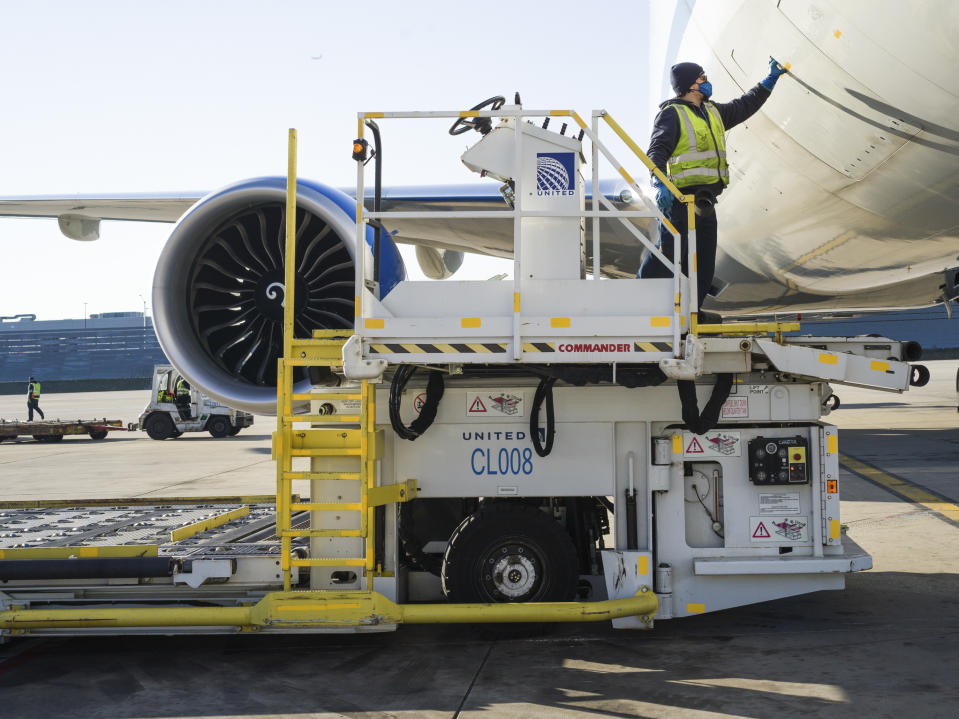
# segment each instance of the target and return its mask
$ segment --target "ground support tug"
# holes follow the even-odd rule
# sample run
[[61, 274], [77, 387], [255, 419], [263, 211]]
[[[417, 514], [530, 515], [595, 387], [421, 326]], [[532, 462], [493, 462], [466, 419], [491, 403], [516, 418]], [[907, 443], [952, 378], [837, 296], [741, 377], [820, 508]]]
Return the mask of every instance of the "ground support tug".
[[[906, 364], [916, 348], [890, 339], [783, 338], [795, 323], [701, 324], [697, 320], [693, 198], [689, 196], [689, 278], [670, 259], [671, 280], [599, 280], [599, 219], [621, 221], [649, 251], [656, 252], [633, 221], [664, 218], [656, 210], [621, 212], [600, 195], [587, 211], [581, 169], [583, 134], [591, 140], [594, 183], [603, 157], [640, 192], [598, 136], [602, 121], [652, 170], [650, 162], [605, 111], [594, 112], [591, 127], [572, 111], [527, 111], [498, 99], [491, 108], [449, 113], [366, 113], [359, 116], [357, 197], [364, 197], [364, 127], [385, 118], [456, 118], [454, 129], [473, 124], [483, 135], [462, 157], [469, 168], [502, 180], [509, 209], [476, 215], [511, 218], [515, 226], [513, 282], [402, 282], [381, 297], [369, 222], [388, 224], [391, 213], [357, 204], [356, 317], [352, 330], [317, 330], [311, 339], [293, 338], [293, 289], [286, 293], [284, 351], [278, 377], [277, 496], [155, 501], [147, 508], [127, 499], [65, 507], [46, 502], [7, 504], [0, 516], [0, 629], [7, 635], [115, 633], [385, 631], [405, 622], [503, 622], [612, 620], [618, 628], [651, 628], [655, 621], [843, 586], [846, 572], [870, 568], [872, 559], [841, 531], [837, 430], [820, 419], [836, 406], [831, 384], [850, 384], [897, 392], [928, 379], [923, 367]], [[583, 129], [575, 139], [527, 122], [527, 118], [560, 116]], [[291, 131], [286, 236], [294, 236], [295, 132]], [[593, 274], [587, 280], [583, 263], [584, 220], [593, 222]], [[286, 288], [294, 288], [293, 243], [286, 244]], [[423, 219], [450, 219], [451, 213], [423, 213]], [[308, 380], [293, 382], [301, 368], [310, 368]]]
[[179, 374], [172, 365], [155, 365], [151, 385], [150, 400], [136, 422], [129, 425], [130, 430], [143, 429], [151, 439], [160, 440], [179, 437], [186, 432], [209, 432], [213, 438], [235, 437], [243, 428], [253, 425], [253, 414], [233, 409], [214, 400], [195, 388], [190, 388], [189, 397], [179, 404], [175, 395], [175, 385]]

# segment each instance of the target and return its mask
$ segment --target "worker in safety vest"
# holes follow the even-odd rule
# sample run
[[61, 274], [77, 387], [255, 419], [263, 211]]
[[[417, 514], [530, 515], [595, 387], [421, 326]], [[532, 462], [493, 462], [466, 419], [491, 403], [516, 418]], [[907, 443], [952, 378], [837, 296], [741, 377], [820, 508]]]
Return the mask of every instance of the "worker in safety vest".
[[34, 377], [30, 377], [28, 384], [27, 404], [28, 410], [28, 421], [33, 421], [33, 415], [35, 410], [40, 415], [41, 419], [45, 419], [45, 415], [39, 406], [40, 390], [40, 383], [35, 380]]
[[192, 415], [191, 410], [191, 386], [183, 376], [179, 376], [174, 383], [174, 389], [175, 403], [181, 418], [185, 420], [190, 419]]
[[[766, 102], [778, 79], [787, 70], [771, 58], [769, 75], [740, 98], [724, 103], [710, 102], [712, 87], [703, 68], [696, 63], [684, 62], [671, 67], [671, 84], [677, 96], [663, 102], [654, 123], [648, 155], [652, 161], [683, 193], [696, 195], [696, 222], [698, 295], [700, 307], [710, 289], [714, 275], [717, 238], [717, 223], [714, 207], [716, 199], [729, 183], [729, 167], [726, 154], [726, 133], [733, 127], [747, 120]], [[687, 274], [687, 206], [675, 199], [670, 191], [653, 174], [652, 183], [657, 195], [657, 205], [682, 237], [682, 271]], [[672, 276], [671, 271], [648, 252], [637, 275], [643, 278]], [[673, 259], [673, 236], [661, 222], [659, 246], [666, 258]], [[714, 313], [699, 314], [700, 322], [716, 322], [722, 319]]]

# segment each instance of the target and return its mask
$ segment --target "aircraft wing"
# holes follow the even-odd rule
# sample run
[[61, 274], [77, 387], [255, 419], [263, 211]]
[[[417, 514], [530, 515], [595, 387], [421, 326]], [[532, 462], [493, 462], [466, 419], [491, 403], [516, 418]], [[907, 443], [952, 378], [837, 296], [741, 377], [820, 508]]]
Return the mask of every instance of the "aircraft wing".
[[75, 215], [94, 220], [103, 219], [160, 222], [175, 222], [194, 204], [206, 194], [202, 192], [182, 192], [178, 193], [118, 193], [114, 194], [18, 196], [0, 198], [0, 216], [30, 218], [58, 217]]
[[[62, 232], [69, 238], [79, 240], [96, 240], [99, 235], [98, 222], [102, 220], [161, 222], [176, 223], [192, 206], [211, 193], [205, 192], [180, 192], [176, 193], [147, 193], [82, 195], [0, 197], [0, 217], [57, 218]], [[393, 240], [398, 243], [502, 257], [512, 257], [513, 221], [508, 219], [451, 219], [391, 219], [387, 225]], [[382, 211], [439, 212], [502, 210], [508, 208], [495, 182], [464, 184], [393, 187], [383, 188]], [[634, 277], [639, 265], [642, 249], [635, 238], [618, 222], [604, 221], [599, 229], [603, 242], [603, 271], [610, 276]], [[645, 204], [620, 180], [600, 180], [600, 191], [619, 209], [645, 209]], [[643, 233], [650, 233], [649, 220], [636, 220], [635, 224]], [[591, 261], [590, 223], [587, 223], [587, 259]], [[373, 192], [369, 188], [365, 194], [367, 208], [373, 207]], [[355, 200], [355, 188], [339, 188], [340, 192]], [[587, 203], [592, 195], [592, 182], [586, 181]]]

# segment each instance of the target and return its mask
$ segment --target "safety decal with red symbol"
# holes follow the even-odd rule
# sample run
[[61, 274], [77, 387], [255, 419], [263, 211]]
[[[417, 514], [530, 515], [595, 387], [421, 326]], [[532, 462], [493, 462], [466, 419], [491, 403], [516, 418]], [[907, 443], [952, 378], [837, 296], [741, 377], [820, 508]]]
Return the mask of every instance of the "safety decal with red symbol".
[[487, 417], [499, 415], [512, 418], [525, 416], [525, 410], [524, 397], [522, 392], [510, 391], [486, 391], [482, 392], [467, 392], [466, 397], [466, 415]]
[[690, 432], [683, 432], [683, 456], [688, 457], [720, 457], [741, 456], [742, 450], [741, 433], [737, 431], [712, 431], [701, 435], [697, 435]]
[[808, 516], [764, 516], [760, 517], [752, 516], [749, 522], [749, 534], [751, 542], [777, 542], [781, 543], [796, 542], [809, 542]]

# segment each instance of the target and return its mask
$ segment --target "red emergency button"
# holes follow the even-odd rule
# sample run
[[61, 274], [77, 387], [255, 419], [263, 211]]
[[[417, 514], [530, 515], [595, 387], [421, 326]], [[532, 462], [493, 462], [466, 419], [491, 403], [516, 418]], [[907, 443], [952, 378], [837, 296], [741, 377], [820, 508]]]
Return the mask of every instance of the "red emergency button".
[[796, 453], [792, 456], [794, 460], [798, 461], [801, 459], [801, 455], [800, 453]]

